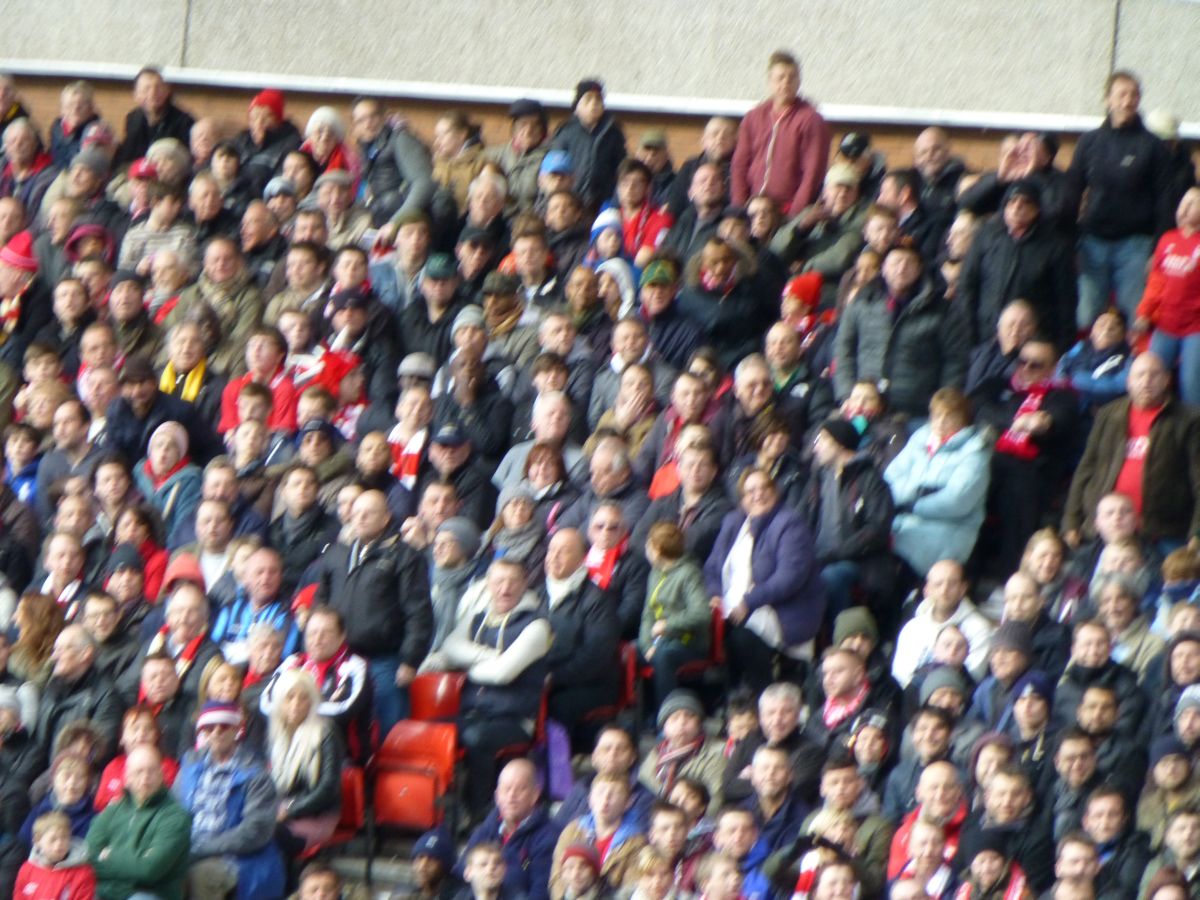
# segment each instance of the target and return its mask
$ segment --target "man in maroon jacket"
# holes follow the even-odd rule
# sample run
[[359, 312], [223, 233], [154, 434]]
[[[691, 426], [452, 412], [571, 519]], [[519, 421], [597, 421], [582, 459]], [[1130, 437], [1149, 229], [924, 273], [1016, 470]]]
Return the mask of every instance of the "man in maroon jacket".
[[795, 56], [783, 51], [776, 51], [769, 59], [768, 80], [771, 96], [748, 113], [742, 121], [731, 165], [732, 201], [742, 206], [754, 195], [766, 194], [778, 205], [784, 215], [793, 214], [813, 203], [820, 193], [826, 169], [831, 137], [827, 124], [811, 104], [797, 95], [800, 84], [800, 68]]

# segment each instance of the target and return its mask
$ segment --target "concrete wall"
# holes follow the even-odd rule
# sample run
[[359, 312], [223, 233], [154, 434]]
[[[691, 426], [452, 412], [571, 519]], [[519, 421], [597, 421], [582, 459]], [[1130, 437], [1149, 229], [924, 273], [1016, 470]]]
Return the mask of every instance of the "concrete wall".
[[480, 99], [525, 91], [565, 92], [581, 76], [599, 73], [630, 108], [693, 110], [748, 103], [762, 95], [764, 59], [773, 48], [790, 47], [804, 60], [804, 90], [843, 119], [908, 121], [950, 119], [954, 113], [1091, 117], [1100, 113], [1099, 89], [1114, 60], [1143, 74], [1147, 106], [1170, 105], [1184, 120], [1200, 122], [1200, 84], [1187, 69], [1195, 36], [1200, 34], [1200, 5], [1182, 0], [874, 0], [441, 0], [152, 0], [9, 0], [0, 32], [0, 63], [21, 70], [22, 63], [158, 64], [185, 69], [191, 80], [203, 81], [206, 73], [258, 73], [313, 78], [334, 88], [354, 89], [348, 78], [407, 84], [472, 86]]

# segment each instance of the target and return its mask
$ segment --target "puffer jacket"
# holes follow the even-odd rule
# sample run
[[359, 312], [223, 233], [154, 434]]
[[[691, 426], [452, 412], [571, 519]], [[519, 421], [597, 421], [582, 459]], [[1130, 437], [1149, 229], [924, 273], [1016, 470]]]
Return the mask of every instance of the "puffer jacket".
[[585, 207], [595, 210], [615, 195], [617, 169], [627, 154], [623, 131], [611, 113], [605, 112], [595, 128], [588, 130], [576, 116], [572, 116], [559, 126], [550, 143], [550, 149], [564, 150], [570, 155], [575, 171], [575, 191], [583, 201]]
[[856, 381], [865, 379], [884, 384], [892, 410], [923, 418], [928, 415], [928, 403], [934, 392], [943, 387], [961, 387], [965, 380], [969, 346], [966, 325], [958, 308], [946, 303], [929, 278], [925, 278], [917, 285], [916, 292], [897, 314], [888, 310], [889, 290], [881, 278], [863, 288], [841, 317], [835, 340], [835, 391], [839, 400], [845, 400]]
[[961, 429], [933, 451], [929, 451], [930, 427], [926, 425], [918, 429], [883, 473], [898, 509], [892, 525], [894, 552], [918, 572], [925, 572], [939, 559], [952, 559], [964, 564], [970, 555], [985, 517], [985, 503], [989, 484], [992, 447], [987, 433], [974, 425]]

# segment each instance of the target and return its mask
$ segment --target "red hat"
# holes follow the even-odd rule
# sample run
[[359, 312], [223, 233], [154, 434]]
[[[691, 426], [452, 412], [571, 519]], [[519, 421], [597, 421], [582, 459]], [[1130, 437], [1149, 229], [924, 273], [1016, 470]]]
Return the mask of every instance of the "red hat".
[[13, 268], [36, 274], [39, 266], [33, 247], [33, 236], [27, 229], [15, 234], [0, 251], [0, 262]]
[[158, 176], [157, 169], [155, 163], [145, 157], [140, 157], [131, 164], [128, 175], [132, 179], [143, 179], [156, 180]]
[[190, 553], [179, 553], [175, 558], [171, 559], [167, 566], [164, 574], [161, 595], [165, 596], [170, 594], [178, 582], [189, 582], [197, 584], [201, 589], [205, 589], [205, 579], [197, 557]]
[[601, 863], [598, 852], [593, 846], [582, 843], [576, 843], [568, 846], [564, 852], [562, 858], [564, 864], [569, 858], [578, 858], [583, 860], [590, 865], [594, 873], [599, 874], [601, 870]]
[[256, 94], [251, 102], [250, 107], [252, 109], [258, 106], [264, 106], [270, 109], [278, 121], [282, 121], [284, 117], [284, 106], [285, 104], [283, 92], [275, 89], [266, 89]]
[[823, 283], [823, 278], [819, 272], [809, 272], [791, 278], [787, 283], [784, 289], [784, 296], [791, 297], [798, 300], [807, 307], [812, 308], [817, 306], [820, 298], [820, 293]]

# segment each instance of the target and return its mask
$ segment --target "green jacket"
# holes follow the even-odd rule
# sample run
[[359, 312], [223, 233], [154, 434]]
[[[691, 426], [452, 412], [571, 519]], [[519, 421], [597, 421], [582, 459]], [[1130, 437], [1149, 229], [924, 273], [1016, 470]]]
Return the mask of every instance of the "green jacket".
[[652, 568], [647, 578], [646, 597], [639, 630], [638, 645], [643, 657], [653, 645], [652, 628], [659, 619], [665, 619], [668, 624], [664, 639], [680, 641], [704, 655], [709, 649], [709, 628], [711, 617], [703, 576], [699, 567], [689, 559], [684, 559], [667, 569]]
[[[102, 900], [124, 900], [136, 892], [148, 892], [164, 900], [183, 900], [185, 876], [188, 868], [192, 817], [164, 787], [140, 807], [127, 792], [121, 799], [110, 804], [93, 820], [87, 835], [89, 857], [97, 878], [97, 896]], [[106, 848], [109, 853], [100, 858]]]

